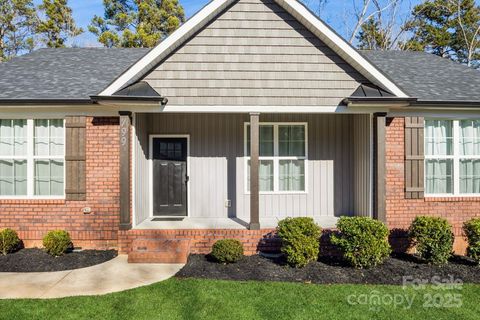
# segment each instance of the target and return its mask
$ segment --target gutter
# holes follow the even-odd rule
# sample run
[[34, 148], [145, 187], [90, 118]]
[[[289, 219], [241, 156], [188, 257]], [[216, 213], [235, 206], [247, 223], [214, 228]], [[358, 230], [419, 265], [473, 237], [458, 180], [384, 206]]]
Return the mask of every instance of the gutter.
[[343, 100], [344, 104], [351, 108], [358, 107], [376, 107], [399, 108], [415, 108], [448, 109], [448, 108], [457, 110], [462, 109], [480, 109], [480, 101], [453, 101], [418, 100], [418, 98], [409, 98], [387, 97], [348, 97]]
[[420, 101], [416, 101], [416, 102], [412, 104], [412, 106], [417, 107], [421, 107], [444, 108], [453, 107], [462, 108], [460, 107], [469, 108], [480, 108], [480, 101], [476, 101], [472, 100], [468, 101], [438, 101], [426, 100], [422, 100]]
[[86, 105], [93, 104], [93, 101], [90, 99], [0, 99], [0, 105], [73, 105], [71, 104], [78, 105]]
[[400, 97], [348, 97], [343, 100], [343, 103], [349, 107], [406, 107], [410, 106], [417, 101], [417, 98], [413, 98], [407, 97], [406, 98]]
[[92, 102], [94, 103], [98, 103], [102, 101], [133, 101], [154, 102], [160, 102], [161, 105], [166, 105], [168, 102], [168, 98], [161, 96], [125, 96], [121, 95], [113, 96], [105, 96], [95, 95], [97, 96], [92, 96], [90, 97]]

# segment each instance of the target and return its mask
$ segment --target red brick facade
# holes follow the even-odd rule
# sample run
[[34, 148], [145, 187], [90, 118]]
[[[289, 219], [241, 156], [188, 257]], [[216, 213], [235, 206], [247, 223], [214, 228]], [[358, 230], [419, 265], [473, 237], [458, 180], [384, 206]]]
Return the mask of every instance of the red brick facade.
[[[16, 230], [26, 246], [41, 246], [41, 240], [47, 231], [57, 229], [65, 229], [71, 234], [75, 247], [92, 248], [117, 248], [117, 236], [119, 220], [119, 171], [118, 118], [87, 117], [86, 146], [86, 160], [87, 201], [43, 200], [0, 200], [0, 228], [8, 227]], [[91, 214], [84, 214], [82, 209], [86, 207], [91, 207]]]
[[389, 228], [406, 230], [409, 226], [414, 218], [419, 215], [425, 215], [436, 216], [445, 218], [452, 224], [454, 233], [456, 237], [455, 246], [455, 250], [459, 253], [463, 253], [466, 247], [462, 232], [462, 223], [474, 217], [480, 217], [480, 198], [435, 198], [415, 199], [405, 199], [404, 162], [405, 157], [404, 148], [404, 118], [387, 118], [386, 143], [386, 151], [387, 181], [386, 190], [387, 204], [386, 208], [387, 214], [387, 223]]
[[[254, 254], [258, 249], [267, 250], [278, 250], [279, 242], [273, 235], [273, 229], [267, 229], [258, 231], [240, 230], [141, 230], [119, 231], [119, 130], [117, 117], [88, 117], [87, 122], [87, 201], [43, 200], [0, 200], [0, 228], [10, 227], [16, 230], [26, 246], [41, 246], [41, 239], [48, 230], [64, 229], [70, 232], [75, 246], [86, 248], [118, 248], [123, 253], [128, 253], [133, 239], [153, 237], [158, 238], [189, 239], [191, 253], [208, 253], [216, 239], [236, 238], [244, 242], [246, 254]], [[459, 252], [463, 252], [465, 245], [461, 230], [463, 222], [473, 217], [480, 217], [480, 198], [445, 198], [405, 199], [404, 192], [404, 118], [389, 118], [387, 122], [386, 141], [387, 191], [387, 224], [392, 229], [406, 230], [416, 215], [433, 215], [447, 218], [453, 226], [456, 237], [455, 249]], [[91, 207], [91, 214], [84, 214], [82, 208]], [[402, 231], [394, 233], [402, 235]]]
[[182, 240], [183, 239], [190, 240], [190, 253], [197, 254], [206, 254], [210, 252], [213, 245], [217, 240], [229, 238], [234, 238], [240, 240], [244, 245], [244, 250], [246, 255], [251, 255], [257, 253], [257, 251], [277, 251], [281, 248], [279, 239], [275, 237], [274, 229], [253, 230], [239, 229], [189, 229], [187, 230], [139, 230], [119, 231], [119, 252], [127, 254], [130, 252], [132, 241], [137, 238], [174, 239]]

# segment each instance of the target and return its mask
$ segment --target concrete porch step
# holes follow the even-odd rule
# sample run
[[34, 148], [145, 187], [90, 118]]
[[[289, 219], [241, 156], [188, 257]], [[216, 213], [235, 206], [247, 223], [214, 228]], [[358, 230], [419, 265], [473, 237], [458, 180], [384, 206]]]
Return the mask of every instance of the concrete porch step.
[[158, 239], [152, 238], [150, 239], [136, 239], [132, 241], [132, 246], [128, 258], [128, 263], [186, 263], [190, 252], [190, 239]]

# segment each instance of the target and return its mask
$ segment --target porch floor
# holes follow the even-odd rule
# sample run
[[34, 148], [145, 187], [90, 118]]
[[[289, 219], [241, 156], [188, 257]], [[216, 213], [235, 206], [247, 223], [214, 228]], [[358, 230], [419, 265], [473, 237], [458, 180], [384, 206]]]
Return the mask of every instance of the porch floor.
[[[171, 218], [167, 219], [157, 218], [149, 218], [134, 227], [134, 229], [143, 230], [149, 230], [156, 229], [160, 230], [177, 229], [247, 229], [249, 224], [248, 222], [238, 218], [195, 218], [187, 217], [182, 219], [175, 219]], [[330, 228], [335, 227], [338, 217], [314, 217], [315, 221], [323, 228]], [[270, 218], [272, 219], [261, 219], [260, 224], [262, 229], [269, 229], [276, 228], [280, 219]]]
[[150, 218], [142, 222], [133, 228], [136, 229], [146, 230], [149, 229], [245, 229], [248, 227], [248, 223], [236, 218], [191, 218], [187, 217], [183, 219], [172, 219]]

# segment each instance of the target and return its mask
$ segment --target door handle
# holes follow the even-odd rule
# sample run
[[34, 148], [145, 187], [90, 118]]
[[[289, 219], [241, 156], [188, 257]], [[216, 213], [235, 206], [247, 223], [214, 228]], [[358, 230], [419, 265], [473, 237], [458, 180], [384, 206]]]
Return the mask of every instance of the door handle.
[[187, 176], [189, 175], [185, 176], [185, 183], [188, 183], [189, 181], [189, 176]]

